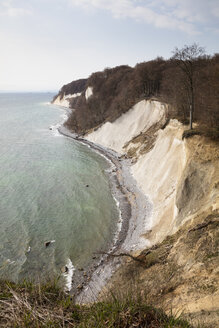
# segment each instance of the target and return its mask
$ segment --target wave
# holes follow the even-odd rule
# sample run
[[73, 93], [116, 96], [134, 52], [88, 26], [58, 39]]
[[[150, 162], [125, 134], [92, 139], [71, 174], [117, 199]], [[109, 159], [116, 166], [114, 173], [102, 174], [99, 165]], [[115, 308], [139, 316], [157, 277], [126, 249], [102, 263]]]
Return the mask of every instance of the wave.
[[55, 124], [50, 126], [50, 130], [52, 131], [54, 136], [59, 136], [57, 137], [63, 136], [59, 133], [58, 129], [63, 125], [63, 123], [67, 120], [68, 116], [65, 109], [65, 111], [62, 110], [64, 109], [61, 109], [61, 113], [62, 112], [60, 116], [61, 120], [59, 123]]
[[72, 286], [72, 278], [75, 270], [75, 266], [74, 268], [73, 264], [70, 259], [68, 259], [66, 264], [65, 267], [65, 273], [64, 271], [63, 275], [65, 278], [66, 282], [65, 289], [66, 291], [70, 291]]

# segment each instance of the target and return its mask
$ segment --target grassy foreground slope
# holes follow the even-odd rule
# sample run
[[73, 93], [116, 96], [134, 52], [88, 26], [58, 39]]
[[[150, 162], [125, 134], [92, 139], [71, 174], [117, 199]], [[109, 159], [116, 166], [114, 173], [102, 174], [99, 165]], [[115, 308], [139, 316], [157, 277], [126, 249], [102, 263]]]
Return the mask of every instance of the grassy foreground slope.
[[139, 297], [127, 296], [119, 299], [115, 297], [108, 301], [96, 303], [89, 306], [79, 306], [74, 304], [70, 297], [65, 294], [58, 286], [56, 281], [46, 283], [43, 285], [34, 285], [29, 283], [17, 284], [1, 281], [0, 284], [0, 327], [38, 327], [85, 327], [89, 328], [96, 327], [137, 327], [160, 328], [191, 328], [191, 325], [182, 319], [164, 314], [161, 310], [155, 309], [147, 305], [143, 299]]

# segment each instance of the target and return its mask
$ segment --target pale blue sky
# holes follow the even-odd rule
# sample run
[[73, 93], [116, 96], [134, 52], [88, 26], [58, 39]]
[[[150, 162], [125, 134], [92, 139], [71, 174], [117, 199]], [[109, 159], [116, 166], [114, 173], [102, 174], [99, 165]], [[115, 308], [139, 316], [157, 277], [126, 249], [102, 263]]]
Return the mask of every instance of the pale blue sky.
[[213, 0], [63, 0], [0, 0], [0, 90], [27, 91], [37, 91], [42, 90], [47, 91], [59, 89], [62, 85], [78, 78], [88, 77], [92, 72], [123, 64], [134, 66], [136, 63], [153, 59], [158, 56], [169, 58], [173, 49], [179, 47], [196, 42], [201, 46], [205, 47], [207, 54], [213, 54], [219, 51], [219, 0]]

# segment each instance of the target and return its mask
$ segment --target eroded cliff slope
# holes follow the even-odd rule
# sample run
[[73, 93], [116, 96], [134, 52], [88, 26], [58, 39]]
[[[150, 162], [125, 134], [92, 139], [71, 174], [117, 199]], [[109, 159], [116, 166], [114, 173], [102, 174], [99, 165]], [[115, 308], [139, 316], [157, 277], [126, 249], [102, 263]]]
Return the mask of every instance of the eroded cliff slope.
[[[83, 136], [90, 141], [118, 152], [121, 157], [130, 158], [131, 165], [130, 169], [138, 187], [149, 198], [152, 208], [150, 218], [146, 215], [141, 230], [141, 242], [143, 238], [147, 243], [139, 242], [139, 248], [132, 255], [140, 258], [142, 263], [123, 258], [123, 264], [114, 275], [106, 287], [106, 291], [123, 292], [134, 288], [134, 292], [147, 294], [149, 301], [168, 310], [172, 309], [176, 313], [183, 312], [197, 323], [207, 322], [207, 327], [217, 327], [219, 320], [219, 260], [218, 256], [219, 242], [219, 185], [218, 100], [217, 93], [218, 55], [207, 61], [200, 58], [200, 68], [196, 78], [195, 109], [194, 115], [198, 129], [198, 134], [211, 135], [215, 140], [199, 135], [194, 135], [194, 131], [184, 132], [189, 128], [180, 122], [188, 123], [188, 107], [185, 88], [181, 84], [181, 79], [175, 62], [161, 59], [139, 64], [134, 68], [123, 66], [94, 73], [78, 87], [70, 84], [60, 91], [54, 103], [65, 105], [73, 109], [66, 125], [68, 129]], [[142, 249], [142, 245], [148, 244], [150, 248]], [[200, 74], [207, 77], [201, 81]], [[200, 132], [200, 127], [204, 129], [204, 133]], [[147, 210], [143, 205], [143, 211]]]
[[218, 256], [219, 240], [219, 153], [218, 142], [199, 136], [183, 139], [183, 133], [186, 127], [176, 120], [166, 121], [166, 113], [167, 105], [154, 101], [144, 101], [137, 104], [113, 123], [106, 123], [96, 130], [84, 136], [89, 140], [115, 150], [120, 153], [132, 158], [131, 172], [140, 188], [149, 198], [153, 205], [151, 217], [145, 221], [145, 225], [142, 229], [142, 234], [150, 243], [152, 248], [133, 253], [145, 262], [140, 264], [134, 261], [126, 260], [107, 286], [107, 290], [111, 289], [115, 294], [118, 290], [124, 292], [133, 287], [148, 295], [149, 300], [158, 306], [162, 304], [164, 308], [178, 312], [183, 312], [196, 323], [200, 320], [208, 323], [207, 327], [214, 327], [219, 320], [219, 260]]

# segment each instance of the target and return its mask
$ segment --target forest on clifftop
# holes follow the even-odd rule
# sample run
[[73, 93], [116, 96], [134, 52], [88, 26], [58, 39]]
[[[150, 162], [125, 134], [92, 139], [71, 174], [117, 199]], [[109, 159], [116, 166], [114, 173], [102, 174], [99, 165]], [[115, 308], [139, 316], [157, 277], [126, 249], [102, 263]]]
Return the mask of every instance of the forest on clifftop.
[[[107, 68], [100, 72], [95, 72], [87, 79], [83, 79], [72, 82], [62, 87], [59, 93], [62, 99], [64, 95], [82, 92], [81, 96], [70, 99], [70, 107], [75, 109], [70, 115], [66, 125], [69, 129], [82, 134], [93, 128], [97, 127], [107, 121], [112, 122], [116, 120], [121, 114], [126, 112], [136, 103], [144, 99], [155, 99], [169, 104], [169, 117], [178, 119], [182, 122], [188, 124], [189, 112], [191, 103], [193, 103], [193, 113], [194, 121], [206, 128], [215, 128], [218, 132], [219, 121], [219, 53], [212, 56], [206, 55], [201, 51], [199, 56], [183, 57], [177, 57], [177, 53], [176, 49], [173, 57], [167, 60], [160, 57], [150, 61], [137, 64], [134, 68], [124, 65], [111, 68]], [[87, 87], [92, 87], [93, 95], [86, 100], [85, 93]], [[189, 47], [185, 46], [191, 52], [191, 47], [194, 46], [198, 49], [196, 44]], [[191, 93], [191, 81], [192, 83], [192, 96]]]

